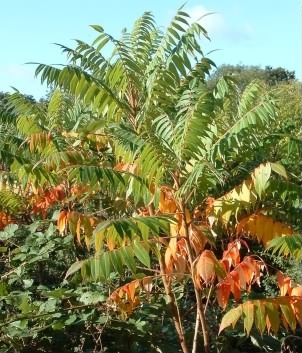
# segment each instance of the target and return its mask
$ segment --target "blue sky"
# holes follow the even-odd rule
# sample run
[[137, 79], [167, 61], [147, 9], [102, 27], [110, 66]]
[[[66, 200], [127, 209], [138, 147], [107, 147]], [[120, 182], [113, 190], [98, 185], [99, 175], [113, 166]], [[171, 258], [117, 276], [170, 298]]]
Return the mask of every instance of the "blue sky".
[[[0, 41], [1, 45], [0, 68], [0, 91], [12, 91], [11, 86], [15, 87], [22, 92], [39, 98], [45, 95], [46, 87], [41, 85], [39, 79], [34, 77], [35, 66], [24, 64], [28, 62], [35, 62], [51, 64], [66, 64], [66, 59], [58, 47], [52, 43], [58, 43], [73, 47], [73, 39], [80, 39], [90, 43], [97, 34], [88, 25], [95, 24], [101, 24], [108, 33], [118, 37], [124, 27], [131, 29], [132, 23], [145, 11], [152, 11], [156, 17], [157, 25], [166, 26], [177, 9], [183, 4], [185, 0], [84, 0], [11, 0], [1, 3], [0, 22]], [[190, 0], [186, 2], [185, 9], [195, 20], [208, 11], [217, 13], [204, 18], [201, 23], [208, 31], [212, 42], [203, 41], [204, 52], [219, 49], [208, 56], [218, 65], [223, 63], [283, 67], [296, 72], [296, 77], [301, 80], [301, 43], [300, 0]]]

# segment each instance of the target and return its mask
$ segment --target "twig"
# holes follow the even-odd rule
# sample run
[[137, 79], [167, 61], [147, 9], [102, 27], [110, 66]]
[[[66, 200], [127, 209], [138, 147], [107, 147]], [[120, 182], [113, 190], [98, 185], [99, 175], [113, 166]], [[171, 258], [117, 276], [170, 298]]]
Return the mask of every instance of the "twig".
[[192, 353], [196, 353], [197, 347], [197, 343], [199, 328], [200, 320], [199, 316], [199, 312], [197, 310], [196, 315], [196, 320], [195, 327], [194, 336], [193, 340]]

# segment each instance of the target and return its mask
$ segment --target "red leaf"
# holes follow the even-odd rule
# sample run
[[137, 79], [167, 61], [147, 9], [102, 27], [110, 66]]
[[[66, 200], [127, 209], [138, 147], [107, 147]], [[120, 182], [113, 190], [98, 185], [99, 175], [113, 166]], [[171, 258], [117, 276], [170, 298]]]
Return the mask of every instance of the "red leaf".
[[230, 294], [231, 292], [231, 287], [230, 283], [226, 282], [222, 282], [224, 283], [219, 283], [217, 286], [216, 294], [219, 306], [224, 309], [225, 309], [228, 303]]

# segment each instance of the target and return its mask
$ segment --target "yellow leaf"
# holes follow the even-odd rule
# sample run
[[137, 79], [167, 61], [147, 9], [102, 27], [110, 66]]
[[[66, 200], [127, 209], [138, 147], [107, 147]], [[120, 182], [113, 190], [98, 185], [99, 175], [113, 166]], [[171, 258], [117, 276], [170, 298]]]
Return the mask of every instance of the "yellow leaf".
[[219, 334], [227, 327], [231, 325], [234, 328], [238, 320], [242, 315], [242, 307], [240, 304], [239, 306], [233, 309], [232, 309], [225, 314], [222, 319], [219, 330]]
[[242, 305], [243, 306], [244, 322], [244, 328], [247, 334], [248, 337], [249, 335], [254, 322], [254, 305], [249, 300]]
[[240, 192], [240, 200], [248, 204], [250, 204], [251, 198], [251, 191], [249, 185], [250, 184], [246, 181], [245, 180], [242, 184]]
[[268, 330], [269, 332], [271, 327], [273, 331], [276, 335], [278, 331], [280, 326], [280, 317], [278, 308], [275, 304], [271, 302], [267, 302], [266, 305], [266, 312], [267, 316], [266, 321]]
[[103, 242], [105, 237], [106, 229], [105, 232], [102, 230], [101, 231], [97, 231], [94, 233], [95, 237], [95, 245], [96, 253], [100, 253], [101, 250], [103, 246]]
[[262, 335], [266, 327], [266, 308], [263, 302], [259, 300], [257, 301], [255, 301], [255, 322], [256, 328], [260, 331], [261, 335]]
[[81, 244], [81, 216], [79, 216], [77, 221], [76, 228], [76, 234], [78, 243]]
[[259, 242], [261, 241], [265, 247], [269, 241], [276, 237], [284, 235], [292, 235], [292, 229], [287, 225], [283, 224], [279, 222], [275, 222], [271, 217], [261, 214], [252, 214], [248, 216], [241, 219], [236, 228], [237, 235], [244, 233], [256, 237]]
[[296, 326], [296, 319], [295, 314], [292, 307], [289, 302], [283, 302], [285, 303], [280, 303], [280, 307], [283, 315], [284, 320], [286, 320], [282, 322], [285, 324], [285, 327], [287, 322], [288, 324], [293, 331], [295, 330]]
[[262, 222], [263, 232], [263, 236], [261, 240], [264, 246], [266, 246], [268, 242], [272, 239], [273, 219], [269, 217], [264, 221]]

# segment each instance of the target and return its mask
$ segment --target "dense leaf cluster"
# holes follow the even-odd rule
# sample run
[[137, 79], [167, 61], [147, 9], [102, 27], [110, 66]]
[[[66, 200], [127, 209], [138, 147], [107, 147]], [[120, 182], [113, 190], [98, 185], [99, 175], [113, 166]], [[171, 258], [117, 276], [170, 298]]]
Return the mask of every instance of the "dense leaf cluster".
[[[280, 338], [301, 324], [302, 315], [298, 268], [301, 258], [300, 186], [301, 182], [300, 165], [301, 143], [299, 83], [294, 80], [294, 74], [284, 69], [221, 66], [214, 75], [215, 64], [203, 54], [200, 42], [208, 36], [206, 30], [180, 9], [164, 32], [158, 28], [152, 14], [146, 11], [135, 23], [131, 32], [124, 31], [119, 39], [114, 38], [100, 26], [92, 26], [98, 35], [91, 45], [77, 39], [75, 48], [61, 47], [69, 62], [61, 68], [38, 64], [36, 74], [53, 89], [48, 101], [37, 102], [19, 92], [0, 96], [0, 249], [1, 258], [0, 305], [1, 311], [0, 350], [4, 352], [94, 350], [113, 352], [229, 351], [229, 347], [254, 345], [261, 349], [275, 349]], [[276, 282], [276, 276], [284, 276], [288, 284]], [[295, 269], [289, 269], [292, 264], [290, 257], [295, 258]], [[261, 338], [254, 328], [267, 333]], [[278, 269], [290, 276], [280, 275]]]

